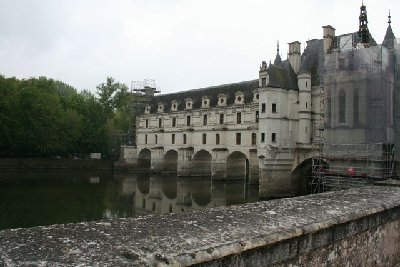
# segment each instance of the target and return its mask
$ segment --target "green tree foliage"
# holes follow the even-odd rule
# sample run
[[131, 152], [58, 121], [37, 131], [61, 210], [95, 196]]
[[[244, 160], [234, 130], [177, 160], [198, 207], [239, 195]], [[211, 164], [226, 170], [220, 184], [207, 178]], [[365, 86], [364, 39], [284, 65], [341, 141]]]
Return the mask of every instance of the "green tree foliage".
[[87, 91], [79, 92], [74, 88], [64, 83], [43, 77], [24, 80], [13, 78], [6, 78], [0, 75], [0, 157], [43, 157], [60, 156], [65, 157], [77, 154], [83, 156], [93, 152], [100, 152], [106, 157], [110, 155], [112, 151], [111, 141], [114, 133], [120, 131], [125, 132], [130, 130], [130, 112], [133, 98], [126, 85], [116, 82], [111, 78], [107, 78], [106, 83], [98, 85], [98, 97]]

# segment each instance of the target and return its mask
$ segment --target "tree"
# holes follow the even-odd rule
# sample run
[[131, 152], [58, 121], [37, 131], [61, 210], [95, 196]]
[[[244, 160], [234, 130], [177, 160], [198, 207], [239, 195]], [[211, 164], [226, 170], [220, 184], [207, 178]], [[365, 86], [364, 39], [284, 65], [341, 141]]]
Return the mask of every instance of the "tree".
[[0, 156], [16, 157], [33, 157], [68, 156], [78, 153], [83, 155], [93, 152], [100, 152], [106, 157], [116, 150], [115, 133], [120, 132], [127, 133], [130, 129], [130, 125], [133, 96], [126, 85], [117, 82], [112, 78], [108, 77], [105, 83], [101, 84], [97, 87], [98, 98], [87, 90], [78, 93], [76, 89], [62, 82], [43, 77], [21, 80], [14, 78], [6, 78], [0, 75]]
[[107, 117], [107, 128], [109, 147], [110, 152], [117, 154], [121, 141], [121, 136], [130, 136], [130, 132], [132, 132], [132, 105], [134, 98], [133, 94], [131, 93], [126, 85], [116, 82], [112, 77], [107, 77], [106, 83], [103, 83], [97, 86], [97, 92], [99, 96], [99, 101]]

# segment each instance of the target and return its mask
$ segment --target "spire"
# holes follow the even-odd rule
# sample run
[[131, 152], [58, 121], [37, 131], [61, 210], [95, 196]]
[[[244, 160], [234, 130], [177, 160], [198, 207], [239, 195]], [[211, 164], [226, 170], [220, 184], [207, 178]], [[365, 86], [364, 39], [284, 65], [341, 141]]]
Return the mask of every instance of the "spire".
[[358, 34], [360, 39], [360, 42], [363, 44], [369, 44], [369, 32], [368, 25], [367, 12], [366, 7], [362, 1], [362, 6], [360, 7], [359, 26], [359, 30]]
[[394, 44], [395, 36], [391, 27], [391, 16], [390, 11], [389, 9], [388, 21], [388, 25], [384, 39], [382, 45], [389, 49], [393, 49], [394, 48]]
[[276, 57], [274, 61], [274, 65], [280, 65], [282, 61], [279, 53], [279, 41], [277, 41], [277, 52]]

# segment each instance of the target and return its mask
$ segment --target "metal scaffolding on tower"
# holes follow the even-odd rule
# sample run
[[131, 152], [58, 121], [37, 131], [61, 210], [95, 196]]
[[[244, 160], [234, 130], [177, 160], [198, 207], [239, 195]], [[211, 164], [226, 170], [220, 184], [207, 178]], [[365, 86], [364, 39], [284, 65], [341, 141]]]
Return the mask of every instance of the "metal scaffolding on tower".
[[358, 46], [352, 34], [336, 39], [336, 50], [325, 55], [321, 83], [321, 91], [324, 95], [321, 99], [321, 120], [323, 124], [314, 126], [317, 131], [314, 140], [314, 153], [310, 185], [312, 193], [316, 193], [369, 185], [395, 176], [394, 167], [394, 139], [396, 134], [393, 124], [393, 102], [395, 66], [392, 52], [385, 47], [378, 45]]
[[155, 94], [161, 93], [161, 90], [157, 89], [155, 79], [145, 79], [140, 81], [131, 81], [131, 87], [130, 89], [133, 96], [133, 100], [131, 104], [130, 115], [131, 113], [130, 123], [131, 121], [131, 131], [133, 138], [133, 144], [136, 144], [136, 138], [135, 134], [137, 125], [136, 124], [136, 117], [144, 112], [146, 106], [150, 104], [151, 101]]

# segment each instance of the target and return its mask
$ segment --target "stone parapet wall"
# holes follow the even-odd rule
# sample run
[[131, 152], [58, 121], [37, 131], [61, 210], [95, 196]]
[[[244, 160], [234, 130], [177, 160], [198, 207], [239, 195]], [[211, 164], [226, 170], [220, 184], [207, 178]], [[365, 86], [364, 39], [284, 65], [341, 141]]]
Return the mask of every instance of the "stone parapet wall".
[[210, 209], [188, 213], [178, 213], [166, 215], [152, 215], [138, 218], [107, 220], [107, 221], [38, 227], [27, 229], [6, 230], [0, 231], [0, 266], [26, 265], [57, 266], [95, 265], [106, 266], [184, 266], [195, 264], [206, 266], [391, 266], [400, 263], [400, 188], [392, 187], [366, 187], [301, 197]]

